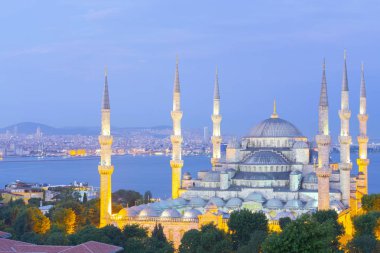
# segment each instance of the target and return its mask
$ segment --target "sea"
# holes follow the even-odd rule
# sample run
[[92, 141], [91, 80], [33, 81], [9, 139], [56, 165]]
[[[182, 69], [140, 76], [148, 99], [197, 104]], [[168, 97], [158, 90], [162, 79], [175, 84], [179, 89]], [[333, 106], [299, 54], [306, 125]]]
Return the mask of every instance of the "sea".
[[[69, 158], [51, 158], [47, 157], [42, 159], [31, 157], [6, 158], [0, 162], [0, 190], [7, 184], [16, 180], [54, 185], [60, 185], [69, 184], [74, 181], [81, 182], [85, 182], [99, 188], [99, 176], [97, 167], [99, 163], [99, 157]], [[170, 157], [166, 156], [135, 156], [125, 155], [123, 156], [112, 156], [112, 162], [115, 168], [112, 178], [112, 190], [125, 189], [134, 190], [143, 194], [146, 191], [151, 191], [154, 197], [164, 198], [169, 198], [171, 194], [171, 178]], [[370, 164], [368, 169], [369, 175], [369, 193], [380, 193], [380, 153], [369, 153]], [[193, 177], [196, 177], [196, 171], [210, 170], [210, 157], [204, 156], [183, 156], [184, 163], [183, 172], [190, 172]], [[352, 158], [354, 165], [353, 173], [357, 172], [355, 158], [358, 154], [352, 154]], [[332, 154], [333, 158], [338, 158], [338, 154]]]

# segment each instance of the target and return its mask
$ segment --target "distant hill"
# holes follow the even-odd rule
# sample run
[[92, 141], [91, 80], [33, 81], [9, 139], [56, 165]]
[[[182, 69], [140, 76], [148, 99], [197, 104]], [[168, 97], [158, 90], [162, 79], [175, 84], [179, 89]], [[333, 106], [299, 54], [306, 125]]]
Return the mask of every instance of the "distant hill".
[[[0, 129], [0, 133], [4, 133], [8, 130], [11, 134], [17, 131], [18, 134], [35, 134], [38, 126], [44, 134], [49, 135], [98, 135], [100, 132], [100, 127], [64, 127], [58, 128], [39, 123], [31, 122], [23, 122], [17, 124], [11, 125]], [[122, 134], [127, 134], [134, 131], [149, 130], [158, 130], [162, 131], [169, 130], [172, 128], [169, 126], [156, 126], [154, 127], [113, 127], [111, 132], [115, 135]]]

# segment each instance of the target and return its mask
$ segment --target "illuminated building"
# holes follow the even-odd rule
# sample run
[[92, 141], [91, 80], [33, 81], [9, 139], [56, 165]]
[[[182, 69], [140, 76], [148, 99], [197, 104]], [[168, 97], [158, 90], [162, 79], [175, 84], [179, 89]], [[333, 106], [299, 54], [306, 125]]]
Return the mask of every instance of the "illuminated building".
[[363, 70], [362, 74], [359, 119], [360, 123], [360, 134], [358, 138], [360, 147], [358, 163], [359, 167], [359, 176], [350, 175], [351, 166], [349, 153], [351, 142], [349, 132], [348, 82], [345, 56], [341, 100], [341, 109], [339, 113], [341, 120], [341, 132], [339, 137], [341, 152], [340, 165], [330, 164], [329, 104], [328, 99], [325, 62], [323, 63], [322, 78], [318, 114], [318, 131], [315, 139], [318, 151], [318, 164], [314, 162], [313, 148], [310, 142], [295, 125], [280, 117], [275, 101], [271, 116], [253, 127], [249, 134], [239, 141], [233, 140], [228, 144], [225, 156], [220, 154], [220, 98], [218, 77], [216, 76], [214, 89], [213, 132], [213, 154], [210, 171], [200, 171], [194, 177], [187, 172], [180, 178], [183, 164], [181, 153], [182, 136], [181, 131], [180, 88], [179, 84], [178, 63], [176, 67], [172, 116], [173, 121], [172, 150], [172, 159], [170, 163], [172, 170], [172, 198], [158, 202], [125, 208], [112, 216], [112, 224], [122, 227], [128, 224], [139, 224], [152, 231], [156, 223], [161, 223], [168, 239], [178, 246], [182, 235], [190, 229], [199, 229], [202, 225], [212, 222], [220, 229], [228, 230], [227, 224], [230, 212], [244, 208], [255, 212], [261, 211], [268, 217], [270, 230], [279, 231], [279, 219], [286, 217], [294, 220], [302, 214], [331, 209], [338, 211], [338, 219], [344, 226], [347, 235], [352, 235], [351, 217], [361, 212], [361, 196], [367, 193], [367, 145], [368, 138], [366, 134], [366, 96]]

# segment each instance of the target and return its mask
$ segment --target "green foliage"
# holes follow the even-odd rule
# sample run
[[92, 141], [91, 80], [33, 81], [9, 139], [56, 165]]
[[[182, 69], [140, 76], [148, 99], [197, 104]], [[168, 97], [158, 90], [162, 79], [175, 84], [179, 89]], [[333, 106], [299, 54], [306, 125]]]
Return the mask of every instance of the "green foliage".
[[232, 242], [229, 236], [222, 230], [218, 229], [212, 224], [202, 226], [201, 231], [194, 230], [190, 230], [185, 233], [183, 239], [182, 237], [181, 245], [179, 249], [179, 253], [223, 253], [232, 252]]
[[158, 241], [167, 242], [166, 236], [165, 236], [162, 225], [159, 223], [160, 224], [156, 224], [152, 232], [152, 238], [154, 238], [158, 240]]
[[232, 212], [228, 221], [228, 226], [230, 230], [232, 235], [232, 239], [234, 243], [234, 248], [236, 249], [240, 246], [245, 245], [249, 242], [251, 238], [251, 234], [256, 231], [262, 231], [266, 233], [268, 232], [268, 221], [264, 213], [260, 212], [253, 212], [247, 209], [243, 209], [241, 210]]
[[133, 225], [126, 225], [123, 229], [123, 233], [124, 235], [127, 239], [132, 238], [137, 238], [141, 239], [142, 238], [146, 238], [148, 237], [148, 233], [146, 228], [140, 227], [140, 226], [136, 224], [131, 224]]
[[144, 194], [144, 195], [143, 199], [145, 204], [150, 202], [152, 198], [152, 194], [151, 191], [146, 191]]
[[375, 235], [375, 229], [378, 225], [379, 218], [380, 216], [380, 212], [369, 212], [369, 213], [355, 217], [353, 221], [353, 222], [355, 229], [355, 236], [368, 235]]
[[29, 198], [28, 205], [30, 206], [39, 207], [40, 205], [40, 201], [43, 199], [39, 198], [31, 198], [30, 200]]
[[52, 221], [56, 226], [64, 231], [68, 234], [72, 234], [75, 230], [76, 215], [74, 211], [70, 208], [56, 208], [52, 214]]
[[347, 245], [347, 249], [349, 252], [356, 253], [375, 253], [376, 251], [376, 247], [378, 242], [375, 237], [376, 236], [365, 234], [363, 235], [355, 236]]
[[366, 211], [368, 212], [373, 211], [380, 211], [380, 194], [371, 194], [369, 195], [364, 195], [362, 198], [362, 208]]
[[[338, 252], [335, 243], [337, 239], [337, 232], [334, 220], [328, 219], [320, 223], [315, 216], [307, 215], [305, 214], [296, 220], [288, 224], [281, 233], [272, 233], [263, 243], [262, 248], [264, 253], [278, 253], [282, 252], [297, 253], [320, 252]], [[318, 217], [328, 214], [320, 214]]]
[[85, 202], [86, 204], [88, 200], [87, 193], [84, 193], [82, 202], [85, 204]]
[[290, 217], [284, 217], [279, 219], [279, 223], [281, 230], [285, 230], [284, 229], [289, 223], [291, 223], [292, 219], [291, 221]]
[[238, 248], [237, 253], [257, 253], [261, 252], [261, 248], [262, 244], [265, 240], [267, 238], [268, 234], [266, 231], [256, 230], [251, 233], [251, 237], [247, 244], [248, 245], [244, 245]]
[[139, 193], [135, 191], [129, 190], [119, 190], [113, 193], [112, 194], [112, 202], [116, 204], [120, 204], [124, 207], [130, 206], [134, 206], [139, 200], [141, 203], [142, 199], [142, 195]]

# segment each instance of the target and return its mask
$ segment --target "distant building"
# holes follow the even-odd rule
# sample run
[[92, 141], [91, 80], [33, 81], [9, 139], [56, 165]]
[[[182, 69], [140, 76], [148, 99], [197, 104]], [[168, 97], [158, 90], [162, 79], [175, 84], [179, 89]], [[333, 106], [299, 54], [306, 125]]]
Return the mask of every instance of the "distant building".
[[210, 141], [209, 132], [208, 126], [207, 128], [206, 125], [203, 129], [203, 141], [204, 145], [208, 145]]
[[29, 183], [18, 180], [15, 181], [6, 185], [3, 193], [2, 194], [5, 200], [7, 198], [7, 202], [11, 200], [14, 200], [22, 198], [26, 204], [27, 202], [28, 204], [29, 199], [34, 198], [38, 198], [43, 199], [44, 195], [42, 187], [42, 185], [35, 183]]

